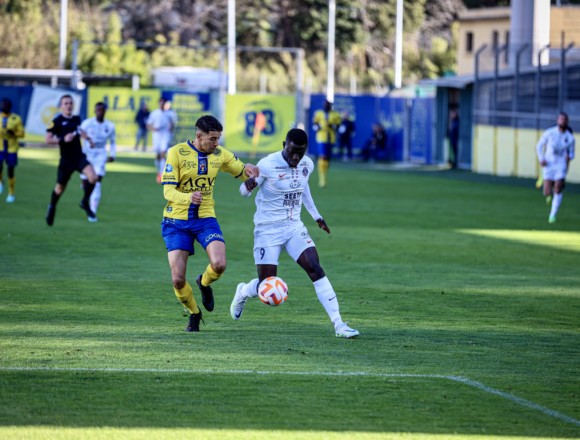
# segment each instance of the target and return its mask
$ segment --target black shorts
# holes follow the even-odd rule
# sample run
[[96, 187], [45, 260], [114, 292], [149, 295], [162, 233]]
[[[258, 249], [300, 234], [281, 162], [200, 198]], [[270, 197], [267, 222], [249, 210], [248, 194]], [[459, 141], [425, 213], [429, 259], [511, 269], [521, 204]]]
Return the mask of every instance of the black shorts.
[[63, 158], [61, 157], [57, 171], [57, 183], [62, 185], [66, 185], [75, 171], [82, 173], [82, 171], [86, 166], [90, 164], [86, 158], [84, 154], [78, 157], [72, 158]]

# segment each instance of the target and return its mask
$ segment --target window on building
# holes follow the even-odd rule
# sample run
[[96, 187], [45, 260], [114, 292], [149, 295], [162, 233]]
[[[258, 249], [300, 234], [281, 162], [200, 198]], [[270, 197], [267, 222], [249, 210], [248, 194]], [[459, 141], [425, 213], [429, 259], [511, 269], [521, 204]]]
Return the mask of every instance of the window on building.
[[473, 43], [474, 45], [473, 38], [473, 32], [467, 32], [466, 35], [466, 52], [468, 53], [472, 53], [473, 51]]

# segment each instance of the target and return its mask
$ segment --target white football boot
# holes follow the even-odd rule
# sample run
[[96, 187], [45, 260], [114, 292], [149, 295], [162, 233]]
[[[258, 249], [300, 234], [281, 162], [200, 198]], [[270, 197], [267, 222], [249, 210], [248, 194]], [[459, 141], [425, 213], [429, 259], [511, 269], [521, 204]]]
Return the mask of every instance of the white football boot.
[[336, 329], [336, 337], [350, 339], [348, 338], [353, 338], [359, 336], [360, 332], [356, 330], [349, 327], [346, 323], [341, 323]]
[[235, 295], [230, 306], [230, 311], [231, 317], [235, 320], [239, 320], [243, 312], [244, 307], [247, 300], [247, 298], [242, 298], [242, 290], [246, 283], [239, 283], [237, 286]]

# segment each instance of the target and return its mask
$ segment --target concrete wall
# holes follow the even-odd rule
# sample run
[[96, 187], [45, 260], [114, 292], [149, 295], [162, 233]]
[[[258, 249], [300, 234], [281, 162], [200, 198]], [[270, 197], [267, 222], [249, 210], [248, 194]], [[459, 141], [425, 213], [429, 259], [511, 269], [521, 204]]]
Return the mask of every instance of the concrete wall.
[[[511, 176], [529, 178], [534, 178], [538, 176], [540, 169], [536, 155], [535, 148], [542, 131], [527, 129], [507, 127], [498, 127], [486, 125], [476, 125], [474, 129], [473, 154], [472, 172], [502, 176]], [[580, 183], [580, 158], [571, 161], [567, 179], [570, 183]], [[577, 149], [580, 144], [580, 135], [575, 134]]]

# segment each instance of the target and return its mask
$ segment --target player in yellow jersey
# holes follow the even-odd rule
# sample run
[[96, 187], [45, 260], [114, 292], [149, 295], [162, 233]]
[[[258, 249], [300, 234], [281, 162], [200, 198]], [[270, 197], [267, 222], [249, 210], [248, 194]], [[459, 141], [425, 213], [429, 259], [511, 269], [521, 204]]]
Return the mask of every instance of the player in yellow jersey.
[[175, 145], [169, 149], [166, 164], [161, 181], [167, 203], [164, 210], [162, 225], [162, 235], [166, 245], [174, 290], [178, 299], [190, 312], [189, 323], [185, 330], [191, 332], [198, 332], [202, 314], [194, 298], [192, 289], [186, 278], [186, 272], [188, 257], [194, 254], [194, 243], [195, 239], [205, 250], [209, 259], [209, 263], [204, 272], [196, 278], [196, 282], [201, 292], [203, 304], [207, 311], [212, 311], [214, 307], [213, 291], [210, 284], [220, 278], [226, 268], [226, 247], [220, 226], [215, 217], [213, 190], [218, 171], [224, 171], [244, 181], [251, 177], [258, 177], [259, 171], [255, 165], [243, 163], [231, 152], [220, 146], [219, 142], [223, 129], [222, 124], [213, 116], [207, 115], [197, 119], [195, 139]]
[[24, 128], [20, 116], [12, 112], [12, 102], [6, 98], [2, 99], [0, 118], [1, 125], [0, 126], [0, 194], [3, 190], [3, 163], [6, 161], [8, 172], [9, 191], [6, 201], [8, 203], [13, 203], [15, 200], [15, 170], [18, 160], [17, 154], [19, 146], [19, 139], [24, 137]]
[[342, 119], [339, 113], [332, 110], [332, 103], [326, 99], [323, 109], [316, 111], [313, 118], [313, 124], [316, 134], [316, 138], [318, 149], [318, 153], [317, 165], [319, 177], [319, 187], [326, 187], [326, 178], [332, 154], [332, 149], [336, 139], [336, 132], [338, 127], [341, 123]]

